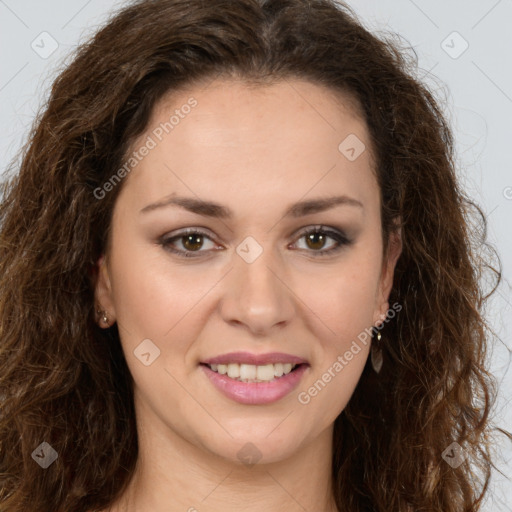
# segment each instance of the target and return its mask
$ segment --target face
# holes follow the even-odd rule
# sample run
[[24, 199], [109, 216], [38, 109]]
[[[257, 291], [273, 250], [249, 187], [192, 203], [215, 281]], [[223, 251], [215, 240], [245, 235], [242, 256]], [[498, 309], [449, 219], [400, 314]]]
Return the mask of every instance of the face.
[[[209, 85], [171, 93], [156, 105], [146, 132], [132, 145], [139, 157], [124, 180], [115, 206], [109, 250], [101, 259], [95, 299], [111, 320], [117, 321], [124, 353], [134, 381], [137, 420], [177, 440], [187, 442], [210, 455], [238, 462], [249, 441], [263, 463], [286, 459], [327, 433], [351, 397], [367, 359], [370, 343], [361, 343], [361, 333], [380, 322], [390, 306], [387, 301], [400, 248], [396, 239], [384, 260], [381, 227], [379, 189], [373, 173], [368, 129], [348, 100], [318, 85], [297, 80], [254, 89], [236, 81], [216, 81]], [[239, 382], [241, 378], [259, 382]]]

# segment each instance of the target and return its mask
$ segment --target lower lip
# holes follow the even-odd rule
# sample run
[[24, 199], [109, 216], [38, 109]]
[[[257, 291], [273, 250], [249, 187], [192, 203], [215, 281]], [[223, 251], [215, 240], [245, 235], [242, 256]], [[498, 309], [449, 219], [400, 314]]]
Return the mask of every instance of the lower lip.
[[239, 403], [252, 405], [267, 404], [275, 402], [283, 398], [296, 388], [309, 365], [305, 364], [299, 365], [295, 370], [284, 376], [277, 378], [270, 382], [248, 383], [232, 379], [226, 375], [222, 375], [214, 371], [206, 364], [199, 365], [216, 388], [229, 398]]

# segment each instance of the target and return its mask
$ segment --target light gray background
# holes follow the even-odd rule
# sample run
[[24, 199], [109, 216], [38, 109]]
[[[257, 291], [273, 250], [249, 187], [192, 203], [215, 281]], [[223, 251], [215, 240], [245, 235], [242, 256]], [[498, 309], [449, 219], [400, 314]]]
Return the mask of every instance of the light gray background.
[[[497, 342], [492, 354], [492, 369], [500, 384], [500, 392], [495, 410], [494, 420], [497, 425], [512, 430], [512, 371], [510, 367], [512, 304], [510, 277], [512, 270], [512, 158], [510, 152], [512, 145], [512, 66], [510, 54], [512, 50], [512, 0], [433, 1], [421, 0], [349, 0], [349, 4], [358, 14], [365, 25], [373, 31], [400, 33], [405, 43], [415, 48], [419, 61], [418, 76], [428, 83], [442, 102], [455, 133], [460, 177], [465, 189], [482, 207], [489, 220], [488, 240], [496, 245], [502, 259], [504, 280], [489, 307], [488, 316], [495, 331], [502, 341]], [[72, 50], [94, 32], [113, 10], [123, 5], [123, 1], [101, 0], [0, 0], [0, 149], [2, 174], [23, 143], [36, 113], [46, 98], [52, 81]], [[484, 508], [485, 512], [512, 511], [512, 482], [495, 472], [491, 485], [491, 493]], [[497, 466], [511, 478], [512, 474], [512, 448], [501, 436]]]

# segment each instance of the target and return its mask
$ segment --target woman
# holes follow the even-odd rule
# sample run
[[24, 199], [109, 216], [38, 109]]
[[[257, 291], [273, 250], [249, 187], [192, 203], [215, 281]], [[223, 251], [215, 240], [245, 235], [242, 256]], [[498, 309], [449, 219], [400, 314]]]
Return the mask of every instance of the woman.
[[45, 112], [36, 124], [18, 176], [7, 185], [1, 210], [1, 361], [3, 401], [0, 422], [2, 511], [213, 511], [226, 510], [417, 511], [477, 511], [487, 488], [491, 465], [488, 420], [494, 385], [484, 364], [489, 330], [481, 313], [484, 298], [476, 276], [486, 265], [477, 259], [477, 236], [470, 228], [471, 202], [461, 190], [454, 174], [451, 132], [430, 92], [407, 73], [408, 61], [396, 48], [368, 33], [347, 9], [328, 0], [250, 0], [224, 1], [142, 0], [122, 10], [86, 44], [56, 80]]

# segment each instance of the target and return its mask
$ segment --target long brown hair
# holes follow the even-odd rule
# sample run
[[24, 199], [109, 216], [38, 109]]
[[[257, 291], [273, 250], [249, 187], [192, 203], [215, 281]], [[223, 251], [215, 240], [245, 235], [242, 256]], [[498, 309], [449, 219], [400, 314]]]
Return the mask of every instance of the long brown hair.
[[[403, 305], [398, 315], [382, 329], [384, 365], [379, 375], [366, 366], [351, 401], [335, 422], [332, 471], [335, 497], [340, 512], [477, 511], [487, 487], [492, 466], [489, 415], [494, 395], [494, 383], [486, 368], [487, 345], [492, 333], [482, 314], [486, 298], [479, 279], [488, 270], [499, 284], [500, 267], [481, 256], [488, 245], [474, 227], [476, 218], [485, 227], [483, 213], [462, 191], [456, 179], [452, 135], [432, 92], [413, 77], [414, 61], [390, 39], [380, 39], [366, 31], [348, 7], [325, 0], [142, 0], [121, 10], [88, 42], [78, 48], [73, 60], [55, 80], [49, 100], [35, 122], [16, 173], [5, 183], [0, 211], [0, 391], [3, 396], [0, 413], [0, 510], [12, 512], [85, 512], [110, 506], [128, 485], [138, 454], [132, 379], [124, 358], [116, 325], [104, 331], [95, 324], [93, 287], [95, 263], [106, 247], [113, 207], [123, 182], [99, 200], [96, 193], [121, 166], [133, 140], [146, 128], [153, 106], [167, 91], [219, 77], [236, 77], [258, 85], [300, 77], [356, 98], [370, 132], [382, 202], [382, 233], [385, 241], [401, 218], [403, 248], [389, 302]], [[46, 441], [59, 456], [46, 470], [35, 463], [33, 452]], [[441, 454], [455, 441], [463, 450], [465, 461], [457, 467], [446, 463]]]

